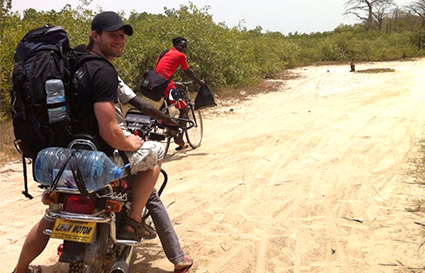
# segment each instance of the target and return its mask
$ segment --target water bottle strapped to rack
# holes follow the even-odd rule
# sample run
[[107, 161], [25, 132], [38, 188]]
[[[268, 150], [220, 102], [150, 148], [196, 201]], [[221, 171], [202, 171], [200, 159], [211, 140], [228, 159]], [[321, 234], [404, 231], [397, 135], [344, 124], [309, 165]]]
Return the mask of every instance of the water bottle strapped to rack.
[[68, 164], [72, 163], [71, 168], [70, 168], [73, 175], [74, 180], [76, 183], [77, 187], [81, 194], [81, 195], [85, 196], [88, 195], [88, 192], [83, 178], [80, 171], [78, 163], [78, 159], [74, 150], [71, 155], [64, 163], [57, 174], [50, 188], [50, 190], [54, 190], [57, 186], [60, 179]]
[[102, 152], [98, 151], [92, 151], [84, 149], [72, 149], [66, 148], [51, 147], [41, 150], [36, 159], [34, 172], [36, 181], [43, 185], [47, 186], [52, 190], [56, 188], [77, 189], [85, 196], [90, 192], [95, 192], [109, 184], [111, 182], [123, 178], [124, 174], [123, 170], [129, 166], [120, 167], [116, 166], [108, 156]]

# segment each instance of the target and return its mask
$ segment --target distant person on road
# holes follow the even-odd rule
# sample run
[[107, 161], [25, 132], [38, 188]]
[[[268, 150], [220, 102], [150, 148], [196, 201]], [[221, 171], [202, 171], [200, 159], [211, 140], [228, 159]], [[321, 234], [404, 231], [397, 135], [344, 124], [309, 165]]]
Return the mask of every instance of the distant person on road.
[[[185, 53], [186, 53], [188, 43], [186, 38], [182, 37], [177, 37], [172, 40], [173, 44], [173, 48], [169, 49], [164, 55], [163, 53], [158, 56], [157, 63], [155, 70], [161, 76], [170, 81], [168, 86], [164, 92], [164, 98], [171, 104], [175, 104], [175, 106], [180, 112], [179, 118], [188, 118], [188, 109], [186, 100], [173, 100], [174, 93], [178, 95], [180, 91], [176, 87], [173, 81], [171, 78], [179, 66], [181, 67], [185, 74], [202, 87], [206, 85], [205, 81], [198, 78], [195, 75], [189, 67], [187, 63], [186, 57]], [[180, 150], [185, 147], [185, 143], [183, 139], [183, 134], [178, 134], [174, 141], [178, 145], [180, 146], [175, 149]], [[183, 127], [187, 124], [183, 123], [179, 124]]]
[[350, 64], [350, 72], [355, 72], [356, 70], [355, 69], [355, 65], [353, 61], [351, 61]]

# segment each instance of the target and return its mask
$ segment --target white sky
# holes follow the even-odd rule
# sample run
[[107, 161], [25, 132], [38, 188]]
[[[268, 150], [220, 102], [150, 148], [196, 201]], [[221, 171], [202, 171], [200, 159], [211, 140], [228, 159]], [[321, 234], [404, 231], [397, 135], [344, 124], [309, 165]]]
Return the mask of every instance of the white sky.
[[[356, 18], [343, 16], [345, 0], [255, 0], [191, 0], [199, 9], [209, 4], [210, 8], [209, 13], [212, 15], [215, 22], [223, 22], [230, 27], [236, 26], [240, 21], [244, 20], [243, 25], [250, 29], [252, 29], [259, 25], [265, 30], [278, 31], [286, 34], [297, 31], [301, 33], [305, 33], [331, 31], [340, 24], [352, 24], [357, 22]], [[184, 0], [127, 0], [123, 1], [111, 0], [93, 0], [89, 7], [95, 10], [100, 6], [103, 10], [124, 11], [127, 17], [132, 10], [139, 12], [145, 12], [156, 14], [163, 14], [164, 7], [178, 9], [180, 5], [188, 5], [190, 1]], [[74, 8], [80, 3], [79, 0], [12, 0], [12, 11], [22, 11], [29, 8], [33, 8], [37, 10], [59, 10], [63, 8], [65, 4], [69, 4]], [[415, 0], [395, 0], [396, 4], [400, 7], [411, 3]]]

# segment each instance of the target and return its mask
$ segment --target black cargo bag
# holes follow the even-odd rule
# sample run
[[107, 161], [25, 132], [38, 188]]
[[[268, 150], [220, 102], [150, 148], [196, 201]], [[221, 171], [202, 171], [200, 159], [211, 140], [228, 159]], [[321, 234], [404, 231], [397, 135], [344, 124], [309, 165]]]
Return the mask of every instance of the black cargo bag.
[[153, 70], [149, 70], [151, 71], [147, 71], [144, 75], [144, 80], [140, 86], [140, 90], [143, 95], [155, 101], [159, 101], [162, 97], [164, 92], [169, 84], [169, 80], [166, 79], [161, 76]]
[[[65, 97], [68, 96], [71, 77], [69, 60], [68, 55], [71, 51], [67, 34], [65, 30], [59, 26], [47, 25], [31, 30], [21, 39], [16, 48], [14, 56], [14, 66], [12, 78], [13, 86], [11, 93], [11, 106], [16, 148], [22, 155], [24, 182], [25, 191], [22, 192], [28, 199], [33, 197], [28, 193], [26, 164], [26, 157], [34, 160], [41, 149], [54, 146], [59, 147], [66, 147], [70, 138], [70, 134], [67, 129], [69, 124], [68, 105], [63, 95], [59, 96], [49, 101], [46, 92], [46, 82], [50, 80], [62, 81]], [[66, 112], [61, 111], [61, 117], [56, 120], [49, 119], [49, 110], [66, 107]]]
[[208, 108], [211, 107], [217, 106], [217, 105], [214, 100], [214, 96], [210, 89], [206, 86], [204, 86], [200, 88], [198, 93], [195, 99], [195, 110]]
[[67, 106], [66, 101], [57, 103], [48, 104], [45, 88], [46, 81], [50, 79], [57, 79], [62, 81], [65, 89], [65, 93], [67, 93], [70, 80], [70, 67], [68, 58], [66, 55], [70, 50], [67, 34], [65, 30], [58, 26], [45, 25], [39, 28], [29, 31], [25, 36], [18, 44], [14, 56], [13, 87], [11, 91], [11, 99], [13, 124], [16, 142], [24, 156], [33, 159], [37, 156], [38, 151], [46, 147], [57, 146], [66, 147], [69, 139], [69, 135], [67, 129], [69, 122], [69, 118], [68, 114], [61, 120], [53, 123], [49, 123], [48, 110], [56, 107]]

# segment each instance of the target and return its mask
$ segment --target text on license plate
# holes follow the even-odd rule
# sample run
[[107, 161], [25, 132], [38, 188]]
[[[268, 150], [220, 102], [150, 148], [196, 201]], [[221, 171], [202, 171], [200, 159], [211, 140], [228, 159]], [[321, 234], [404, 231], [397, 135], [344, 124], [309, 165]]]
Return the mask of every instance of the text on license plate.
[[73, 221], [61, 219], [56, 219], [54, 226], [52, 231], [51, 238], [62, 239], [67, 241], [71, 241], [85, 243], [91, 243], [93, 238], [94, 230], [95, 232], [96, 223], [92, 222], [83, 222]]

